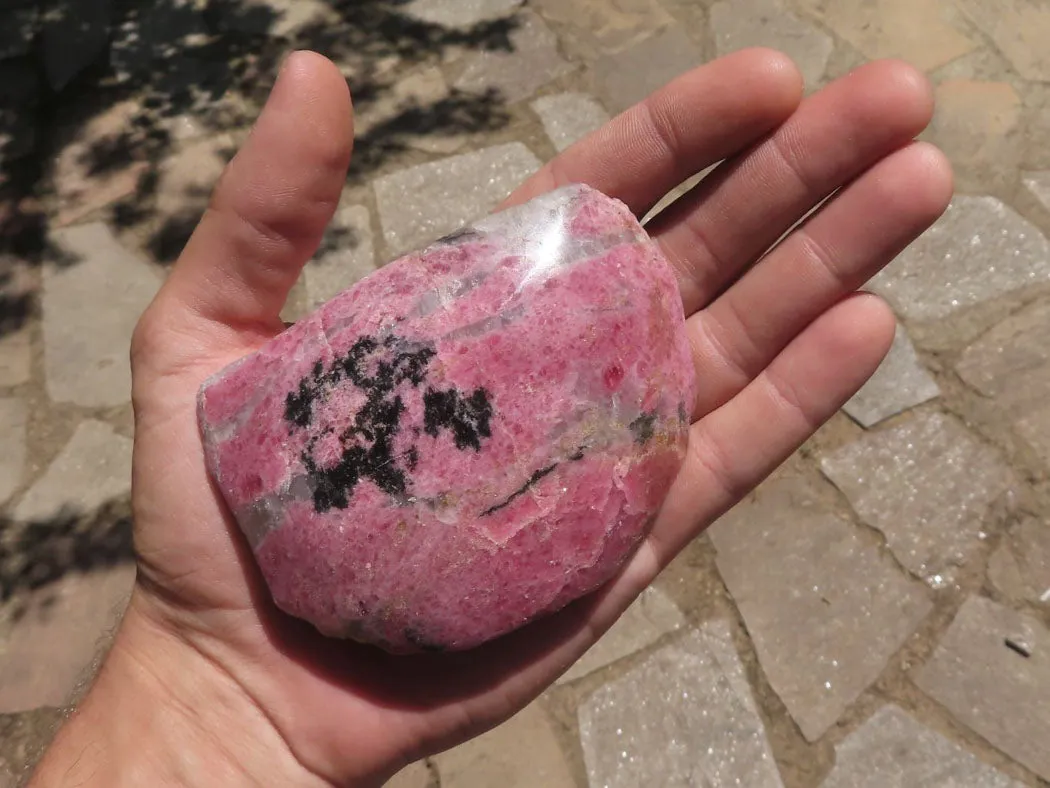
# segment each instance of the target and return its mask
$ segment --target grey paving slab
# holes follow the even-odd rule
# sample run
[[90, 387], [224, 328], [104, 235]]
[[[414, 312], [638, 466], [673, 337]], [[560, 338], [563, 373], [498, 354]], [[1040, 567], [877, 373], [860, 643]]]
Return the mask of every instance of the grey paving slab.
[[869, 428], [886, 419], [940, 396], [940, 387], [923, 365], [913, 345], [902, 327], [898, 326], [889, 354], [869, 381], [844, 407], [845, 412], [863, 426]]
[[403, 13], [419, 20], [451, 28], [469, 28], [489, 20], [504, 17], [512, 13], [523, 5], [524, 0], [411, 0], [398, 9]]
[[386, 783], [383, 788], [429, 788], [434, 784], [431, 778], [430, 771], [424, 762], [418, 761], [404, 768]]
[[746, 624], [766, 676], [809, 741], [817, 740], [882, 672], [888, 661], [932, 609], [925, 588], [902, 575], [876, 548], [860, 539], [856, 527], [828, 512], [818, 501], [816, 480], [786, 475], [763, 484], [758, 491], [711, 527], [709, 533], [718, 554], [715, 562]]
[[609, 120], [609, 115], [596, 99], [586, 94], [578, 93], [563, 93], [543, 97], [532, 102], [531, 106], [540, 118], [548, 137], [558, 151], [562, 151], [600, 127]]
[[760, 46], [774, 48], [788, 55], [800, 69], [807, 86], [813, 87], [820, 83], [833, 47], [832, 39], [815, 25], [791, 13], [778, 0], [724, 0], [713, 5], [710, 12], [710, 27], [714, 37], [718, 55], [722, 56], [741, 49]]
[[375, 254], [370, 212], [365, 206], [349, 204], [339, 207], [327, 230], [318, 255], [304, 267], [304, 276], [308, 309], [312, 309], [329, 300], [375, 270]]
[[1050, 300], [1040, 300], [1029, 305], [1002, 321], [964, 350], [956, 366], [956, 371], [963, 380], [984, 396], [995, 399], [999, 404], [1012, 413], [1023, 412], [1029, 404], [1045, 402], [1050, 395]]
[[686, 620], [674, 602], [655, 586], [644, 591], [605, 635], [559, 679], [558, 683], [573, 681], [642, 649], [654, 642], [664, 635], [685, 626]]
[[4, 313], [0, 318], [0, 387], [11, 387], [20, 385], [29, 379], [31, 365], [30, 328], [35, 294], [32, 280], [27, 267], [12, 257], [0, 256], [0, 302], [4, 307]]
[[594, 66], [595, 83], [600, 97], [608, 108], [615, 112], [624, 110], [643, 99], [678, 76], [702, 64], [705, 60], [699, 47], [681, 28], [673, 27], [643, 40], [620, 52], [602, 57]]
[[556, 25], [567, 52], [577, 58], [590, 62], [603, 55], [619, 52], [657, 33], [675, 22], [661, 0], [531, 0], [530, 4]]
[[449, 788], [488, 788], [492, 786], [519, 786], [523, 788], [575, 788], [576, 784], [567, 760], [558, 742], [551, 722], [540, 706], [534, 703], [500, 726], [481, 736], [434, 758], [440, 778], [441, 786]]
[[15, 519], [22, 522], [47, 520], [65, 510], [80, 513], [91, 512], [110, 500], [124, 497], [130, 492], [132, 441], [116, 433], [109, 425], [89, 419], [78, 426], [73, 436], [40, 478], [34, 483], [20, 500], [14, 511]]
[[988, 577], [997, 590], [1009, 599], [1050, 606], [1050, 523], [1040, 518], [1028, 517], [1010, 528], [989, 560]]
[[821, 459], [821, 470], [842, 491], [863, 521], [885, 534], [887, 545], [902, 565], [937, 589], [952, 582], [959, 567], [967, 563], [980, 547], [984, 517], [993, 501], [1017, 484], [1012, 473], [993, 450], [983, 445], [954, 418], [937, 413], [918, 414], [889, 430], [873, 432]]
[[637, 788], [660, 785], [670, 787], [744, 785], [760, 788], [782, 785], [760, 717], [735, 652], [727, 653], [728, 630], [723, 622], [713, 622], [656, 651], [647, 660], [623, 676], [603, 686], [581, 704], [578, 711], [582, 747], [591, 788]]
[[120, 405], [130, 401], [131, 381], [129, 358], [130, 339], [139, 317], [159, 288], [160, 279], [148, 265], [121, 246], [107, 226], [98, 223], [67, 228], [51, 234], [59, 253], [43, 268], [43, 328], [47, 393], [55, 402], [70, 402], [87, 407], [103, 407]]
[[559, 52], [557, 37], [540, 17], [534, 13], [522, 12], [516, 18], [519, 24], [509, 35], [511, 47], [509, 51], [486, 50], [475, 53], [469, 58], [461, 75], [454, 86], [461, 90], [481, 93], [494, 90], [507, 102], [513, 103], [529, 97], [540, 87], [572, 71], [575, 67], [564, 59]]
[[1023, 181], [1027, 189], [1050, 211], [1050, 171], [1044, 172], [1032, 172], [1024, 173], [1023, 177]]
[[0, 403], [0, 437], [3, 443], [3, 450], [0, 454], [0, 505], [5, 504], [20, 485], [24, 477], [26, 454], [28, 408], [21, 398], [1, 398]]
[[1039, 0], [1005, 0], [992, 4], [979, 0], [957, 0], [958, 6], [981, 31], [991, 39], [1024, 78], [1031, 80], [1050, 81], [1050, 56], [1046, 51], [1045, 42], [1050, 39], [1050, 7]]
[[903, 317], [919, 321], [929, 321], [943, 318], [959, 310], [1033, 284], [1050, 281], [1050, 244], [1038, 229], [996, 198], [958, 196], [943, 217], [907, 250], [871, 281], [870, 286], [889, 301]]
[[1012, 779], [953, 742], [913, 718], [897, 706], [888, 705], [881, 708], [859, 728], [836, 746], [836, 764], [828, 777], [822, 784], [822, 788], [949, 788], [1021, 788], [1022, 784]]
[[384, 236], [391, 254], [401, 254], [431, 242], [496, 208], [523, 180], [540, 168], [540, 161], [524, 144], [516, 142], [492, 147], [417, 166], [378, 178], [374, 184]]
[[993, 745], [1045, 779], [1050, 779], [1050, 666], [1050, 632], [1038, 621], [982, 597], [971, 597], [964, 604], [930, 660], [913, 675], [918, 686], [942, 705], [961, 723], [969, 727]]
[[42, 708], [25, 713], [0, 717], [0, 788], [16, 788], [23, 785], [29, 776], [28, 772], [42, 755], [65, 717], [64, 710], [49, 708]]

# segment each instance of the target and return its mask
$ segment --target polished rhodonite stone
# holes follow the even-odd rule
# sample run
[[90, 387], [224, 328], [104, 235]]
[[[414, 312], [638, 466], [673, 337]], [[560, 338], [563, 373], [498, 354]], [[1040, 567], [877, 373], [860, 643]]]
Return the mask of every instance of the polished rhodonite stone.
[[250, 355], [205, 382], [198, 399], [208, 468], [249, 541], [277, 605], [329, 635], [354, 638], [397, 652], [470, 648], [560, 608], [611, 578], [643, 538], [684, 459], [694, 376], [677, 285], [668, 263], [625, 206], [587, 187], [573, 185], [489, 218], [384, 267]]

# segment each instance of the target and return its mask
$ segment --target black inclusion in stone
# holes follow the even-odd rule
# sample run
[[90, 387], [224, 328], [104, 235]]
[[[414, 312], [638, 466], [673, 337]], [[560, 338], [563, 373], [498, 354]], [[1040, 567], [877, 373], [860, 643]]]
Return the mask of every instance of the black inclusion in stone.
[[643, 446], [651, 440], [654, 434], [654, 430], [656, 419], [656, 413], [654, 412], [644, 413], [635, 419], [629, 426], [636, 443]]
[[429, 388], [424, 395], [424, 428], [427, 434], [433, 437], [438, 437], [442, 429], [450, 430], [457, 448], [479, 451], [481, 447], [481, 438], [491, 437], [491, 426], [492, 408], [487, 390], [478, 387], [469, 397], [463, 397], [459, 391], [452, 389], [441, 391]]
[[[408, 472], [415, 468], [419, 459], [417, 447], [412, 446], [400, 457], [394, 456], [394, 438], [399, 433], [406, 408], [403, 397], [422, 386], [435, 351], [431, 346], [403, 341], [392, 334], [381, 342], [372, 337], [362, 337], [326, 370], [320, 361], [286, 398], [284, 419], [294, 428], [307, 429], [313, 421], [316, 404], [324, 400], [335, 387], [349, 383], [366, 394], [365, 402], [339, 438], [342, 448], [338, 463], [321, 467], [313, 456], [319, 436], [312, 438], [302, 454], [302, 460], [312, 485], [314, 509], [319, 513], [348, 507], [354, 489], [361, 479], [371, 480], [379, 489], [392, 496], [404, 496], [408, 486], [407, 473], [398, 460], [404, 459]], [[428, 388], [424, 398], [426, 431], [435, 436], [443, 427], [451, 430], [458, 448], [480, 450], [480, 438], [490, 437], [491, 405], [483, 388], [465, 398], [455, 389], [437, 393], [441, 407], [431, 404], [433, 390]]]

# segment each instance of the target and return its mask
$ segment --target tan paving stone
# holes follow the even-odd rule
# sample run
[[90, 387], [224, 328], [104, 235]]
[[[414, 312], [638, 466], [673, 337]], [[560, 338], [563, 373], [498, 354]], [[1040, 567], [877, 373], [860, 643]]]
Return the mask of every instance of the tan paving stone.
[[969, 727], [992, 744], [1045, 779], [1050, 779], [1050, 749], [1045, 745], [1050, 739], [1050, 632], [1039, 622], [982, 597], [971, 597], [962, 607], [931, 659], [913, 675], [918, 686], [946, 708], [960, 723]]
[[0, 644], [0, 713], [14, 713], [42, 706], [65, 706], [81, 683], [90, 679], [94, 663], [121, 617], [134, 581], [135, 569], [133, 564], [127, 563], [82, 574], [74, 572], [30, 594], [28, 599], [19, 598], [0, 609], [0, 622], [5, 622], [6, 637]]
[[24, 523], [47, 520], [65, 511], [84, 513], [91, 512], [110, 500], [122, 498], [130, 492], [132, 441], [115, 433], [111, 427], [99, 421], [89, 420], [79, 425], [73, 436], [44, 473], [30, 488], [18, 503], [14, 511], [15, 520]]
[[717, 54], [722, 56], [743, 48], [762, 46], [774, 48], [790, 56], [800, 70], [807, 86], [813, 87], [820, 83], [833, 47], [833, 39], [811, 23], [791, 13], [777, 0], [723, 0], [712, 7], [710, 13], [710, 25], [715, 38]]
[[129, 357], [130, 340], [138, 319], [159, 288], [161, 280], [148, 264], [124, 248], [106, 225], [96, 223], [66, 228], [51, 234], [57, 251], [43, 268], [43, 328], [47, 393], [54, 402], [70, 402], [86, 407], [121, 406], [131, 399], [131, 379]]
[[576, 142], [602, 126], [609, 120], [609, 115], [597, 100], [588, 95], [580, 93], [565, 93], [543, 97], [532, 102], [531, 106], [540, 118], [548, 137], [558, 151], [563, 151]]
[[538, 704], [532, 704], [499, 727], [479, 737], [433, 758], [439, 772], [441, 788], [488, 788], [492, 786], [514, 786], [518, 788], [575, 788], [576, 784], [565, 756], [558, 743], [551, 722]]
[[156, 210], [160, 217], [197, 219], [203, 213], [215, 185], [225, 166], [236, 150], [235, 140], [227, 133], [197, 141], [173, 153], [159, 166], [156, 205]]
[[434, 784], [429, 770], [423, 762], [416, 762], [404, 768], [385, 784], [385, 788], [429, 788]]
[[958, 0], [958, 6], [984, 34], [988, 35], [1025, 79], [1050, 81], [1050, 54], [1045, 43], [1050, 39], [1050, 7], [1042, 0], [999, 0], [991, 4], [985, 0]]
[[601, 58], [594, 66], [596, 88], [605, 105], [615, 112], [624, 110], [643, 99], [675, 78], [703, 63], [702, 53], [698, 45], [687, 36], [680, 28], [674, 27], [644, 40], [621, 52]]
[[319, 253], [306, 266], [303, 273], [307, 299], [307, 309], [311, 311], [376, 270], [370, 211], [365, 206], [349, 204], [340, 207], [328, 228]]
[[881, 708], [867, 721], [836, 747], [836, 765], [820, 788], [886, 788], [890, 786], [911, 786], [927, 788], [1023, 788], [1021, 784], [981, 761], [975, 756], [918, 721], [897, 706], [888, 705]]
[[980, 547], [984, 519], [993, 501], [1014, 488], [1018, 481], [994, 450], [983, 445], [954, 418], [938, 413], [921, 413], [890, 429], [871, 433], [821, 459], [821, 470], [842, 491], [862, 520], [885, 534], [888, 547], [904, 567], [937, 589], [952, 582], [960, 567], [968, 563]]
[[2, 436], [4, 449], [0, 456], [0, 505], [5, 504], [22, 482], [24, 474], [26, 457], [26, 433], [28, 410], [24, 401], [16, 398], [2, 398], [0, 402], [0, 436]]
[[560, 27], [562, 40], [569, 52], [585, 60], [592, 61], [604, 54], [625, 50], [671, 25], [674, 21], [658, 0], [533, 0], [532, 4], [546, 18]]
[[1045, 206], [1047, 210], [1050, 210], [1050, 171], [1045, 172], [1032, 172], [1024, 174], [1023, 181], [1027, 189]]
[[469, 28], [488, 20], [505, 17], [521, 7], [524, 0], [410, 0], [400, 10], [408, 16], [427, 22], [451, 28]]
[[374, 184], [384, 236], [391, 254], [401, 254], [428, 243], [490, 212], [526, 178], [540, 168], [540, 162], [528, 148], [520, 143], [508, 143], [413, 167], [377, 179]]
[[32, 768], [41, 756], [55, 734], [65, 715], [61, 709], [41, 708], [19, 714], [0, 716], [0, 788], [16, 788], [24, 783], [28, 769]]
[[644, 648], [666, 634], [685, 626], [686, 620], [672, 600], [656, 587], [650, 587], [635, 601], [605, 635], [559, 679], [558, 683], [573, 681]]
[[765, 483], [758, 491], [715, 524], [709, 532], [717, 553], [717, 566], [745, 622], [765, 674], [808, 740], [816, 741], [879, 676], [889, 660], [933, 608], [922, 586], [904, 577], [876, 548], [859, 537], [856, 527], [831, 514], [820, 502], [816, 480], [786, 475]]
[[662, 648], [624, 676], [606, 684], [581, 703], [578, 711], [582, 745], [591, 788], [635, 788], [639, 786], [701, 786], [744, 785], [755, 788], [783, 788], [755, 703], [725, 623], [718, 621], [687, 633], [681, 639]]
[[874, 59], [890, 57], [902, 58], [924, 71], [934, 69], [976, 48], [977, 44], [952, 18], [952, 5], [945, 0], [925, 0], [921, 3], [910, 0], [799, 0], [799, 6], [811, 13], [869, 58]]
[[464, 71], [454, 85], [461, 90], [480, 93], [495, 91], [507, 102], [512, 103], [528, 98], [540, 87], [572, 71], [575, 67], [563, 58], [559, 52], [556, 37], [539, 15], [523, 12], [516, 17], [519, 25], [509, 34], [511, 51], [481, 51], [468, 58]]
[[997, 590], [1013, 601], [1022, 601], [1050, 606], [1050, 523], [1035, 517], [1027, 517], [1006, 532], [996, 552], [989, 559], [988, 576]]
[[24, 327], [0, 336], [0, 386], [17, 386], [29, 380], [31, 367], [31, 342], [28, 327]]
[[1018, 145], [1009, 137], [1018, 126], [1022, 112], [1021, 98], [1009, 83], [954, 79], [942, 82], [936, 89], [936, 112], [931, 128], [932, 138], [956, 164], [1003, 164], [1017, 160]]

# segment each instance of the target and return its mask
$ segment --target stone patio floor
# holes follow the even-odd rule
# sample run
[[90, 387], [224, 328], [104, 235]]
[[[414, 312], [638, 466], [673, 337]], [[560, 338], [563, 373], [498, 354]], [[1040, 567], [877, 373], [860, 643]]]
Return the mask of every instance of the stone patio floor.
[[[250, 0], [217, 15], [202, 2], [172, 1], [106, 29], [114, 43], [92, 91], [55, 93], [87, 79], [51, 64], [34, 3], [24, 2], [19, 31], [0, 33], [1, 100], [36, 113], [36, 130], [3, 108], [0, 148], [7, 178], [23, 177], [33, 156], [46, 163], [27, 192], [0, 205], [0, 225], [17, 226], [0, 263], [0, 788], [16, 785], [43, 747], [112, 628], [131, 582], [127, 510], [132, 426], [126, 358], [130, 332], [204, 204], [209, 188], [251, 123], [281, 54], [293, 45], [319, 48], [343, 66], [359, 99], [358, 158], [329, 237], [297, 286], [287, 310], [292, 319], [403, 251], [487, 212], [545, 160], [678, 73], [739, 47], [769, 44], [795, 57], [813, 90], [870, 58], [898, 55], [928, 72], [936, 86], [939, 113], [927, 137], [945, 149], [956, 167], [959, 194], [945, 218], [870, 284], [891, 302], [902, 322], [891, 355], [871, 383], [768, 482], [688, 548], [591, 652], [538, 701], [496, 731], [402, 772], [391, 784], [402, 788], [716, 786], [859, 788], [863, 786], [1050, 786], [1050, 89], [1050, 5], [1040, 0], [418, 0], [350, 3], [321, 0]], [[400, 22], [393, 39], [361, 39], [383, 18]], [[29, 61], [33, 35], [43, 42], [44, 76]]]

